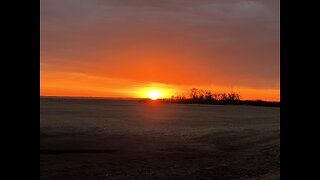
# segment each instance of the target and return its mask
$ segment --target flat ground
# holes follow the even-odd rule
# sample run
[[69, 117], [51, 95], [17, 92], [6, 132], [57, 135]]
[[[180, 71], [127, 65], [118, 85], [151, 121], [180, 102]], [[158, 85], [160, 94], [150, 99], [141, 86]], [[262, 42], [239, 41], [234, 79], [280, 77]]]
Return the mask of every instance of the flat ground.
[[131, 100], [110, 100], [78, 99], [40, 98], [40, 179], [47, 179], [178, 179], [275, 179], [279, 179], [280, 161], [280, 108], [271, 107], [206, 105], [190, 104], [173, 104], [141, 103]]

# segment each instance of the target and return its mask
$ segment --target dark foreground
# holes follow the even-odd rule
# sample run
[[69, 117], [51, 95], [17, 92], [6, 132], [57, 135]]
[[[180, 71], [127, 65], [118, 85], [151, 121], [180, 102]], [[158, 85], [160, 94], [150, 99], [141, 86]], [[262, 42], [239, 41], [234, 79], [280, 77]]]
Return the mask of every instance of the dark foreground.
[[139, 103], [135, 101], [117, 100], [100, 100], [41, 98], [40, 131], [40, 179], [279, 179], [280, 157], [279, 133], [280, 109], [272, 107], [238, 106], [204, 105], [182, 104], [161, 104]]

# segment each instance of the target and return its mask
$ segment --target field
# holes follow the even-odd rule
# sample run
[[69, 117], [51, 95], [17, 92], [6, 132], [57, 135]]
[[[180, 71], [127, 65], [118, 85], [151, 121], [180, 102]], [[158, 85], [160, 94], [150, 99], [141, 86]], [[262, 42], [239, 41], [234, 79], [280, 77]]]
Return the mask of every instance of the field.
[[279, 179], [280, 173], [280, 107], [265, 107], [234, 105], [167, 104], [153, 103], [140, 103], [134, 100], [86, 99], [40, 97], [40, 179], [175, 179], [275, 179]]

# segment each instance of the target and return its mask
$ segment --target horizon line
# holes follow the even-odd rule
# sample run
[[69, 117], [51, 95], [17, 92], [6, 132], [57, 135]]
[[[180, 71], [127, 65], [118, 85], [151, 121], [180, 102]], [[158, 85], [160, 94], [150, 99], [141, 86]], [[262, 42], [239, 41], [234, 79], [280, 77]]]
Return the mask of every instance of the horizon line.
[[[144, 99], [148, 99], [150, 98], [129, 97], [115, 97], [99, 96], [72, 96], [56, 95], [40, 95], [40, 97], [57, 98], [83, 98], [100, 99], [107, 99], [130, 100]], [[259, 99], [240, 99], [240, 101], [256, 101], [273, 102], [279, 102], [280, 104], [280, 100], [278, 101], [271, 101]], [[169, 98], [158, 98], [161, 99], [171, 99]]]

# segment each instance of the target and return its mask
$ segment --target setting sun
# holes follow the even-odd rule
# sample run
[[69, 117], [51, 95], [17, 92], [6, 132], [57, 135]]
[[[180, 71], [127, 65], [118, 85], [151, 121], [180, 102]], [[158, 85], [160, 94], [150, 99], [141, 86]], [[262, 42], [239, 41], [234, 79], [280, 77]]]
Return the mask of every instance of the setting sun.
[[150, 99], [155, 100], [156, 100], [161, 96], [161, 92], [157, 90], [150, 90], [152, 91], [148, 91], [147, 94], [148, 95]]

